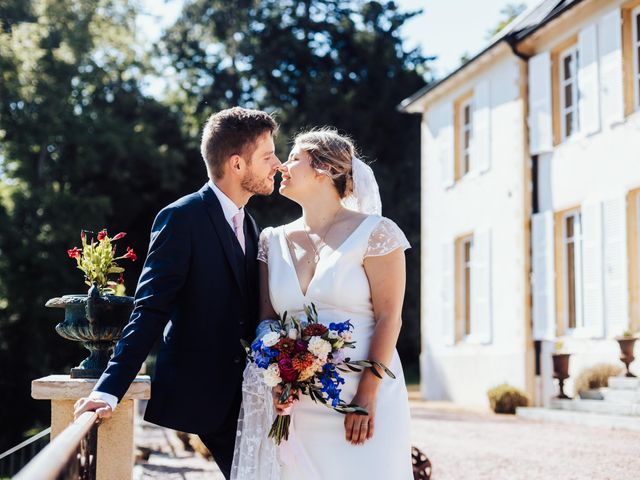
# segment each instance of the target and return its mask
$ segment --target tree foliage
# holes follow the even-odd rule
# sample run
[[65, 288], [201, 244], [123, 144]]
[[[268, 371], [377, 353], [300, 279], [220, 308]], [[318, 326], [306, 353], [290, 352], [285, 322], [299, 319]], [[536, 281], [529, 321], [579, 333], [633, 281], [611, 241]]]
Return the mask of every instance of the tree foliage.
[[[79, 241], [80, 228], [99, 230], [102, 226], [132, 232], [127, 239], [142, 248], [147, 242], [149, 225], [155, 211], [180, 190], [185, 160], [179, 126], [167, 107], [141, 94], [138, 78], [144, 70], [134, 49], [133, 23], [136, 11], [128, 1], [18, 0], [2, 3], [0, 43], [0, 162], [0, 389], [3, 393], [0, 408], [6, 413], [0, 435], [0, 447], [16, 439], [16, 435], [32, 425], [35, 419], [45, 424], [48, 405], [30, 400], [30, 380], [47, 374], [64, 372], [83, 357], [79, 347], [58, 337], [53, 328], [60, 312], [47, 312], [43, 305], [48, 298], [85, 290], [81, 275], [64, 252]], [[127, 279], [135, 283], [137, 269], [130, 269]]]
[[[49, 419], [47, 402], [30, 401], [30, 380], [52, 373], [63, 373], [85, 356], [80, 347], [58, 337], [53, 328], [61, 312], [49, 312], [43, 305], [48, 298], [84, 290], [82, 276], [65, 252], [79, 242], [80, 228], [129, 232], [126, 241], [138, 250], [142, 261], [153, 216], [163, 205], [203, 185], [206, 173], [199, 153], [199, 130], [208, 115], [227, 106], [240, 105], [274, 111], [282, 127], [277, 143], [279, 157], [285, 157], [291, 137], [300, 129], [331, 124], [352, 136], [378, 176], [384, 205], [384, 214], [399, 222], [414, 247], [408, 255], [408, 280], [400, 351], [406, 363], [415, 362], [419, 351], [419, 120], [395, 110], [400, 101], [423, 86], [428, 62], [419, 50], [405, 51], [399, 29], [414, 13], [402, 13], [393, 1], [301, 0], [187, 0], [180, 17], [152, 51], [137, 38], [134, 21], [139, 12], [135, 0], [4, 0], [0, 5], [0, 390], [0, 410], [11, 413], [0, 431], [0, 451], [18, 442], [21, 433], [38, 422], [44, 427]], [[294, 204], [276, 196], [252, 200], [251, 208], [263, 226], [283, 223], [300, 213]], [[151, 65], [159, 65], [169, 87], [161, 102], [145, 94], [142, 87], [145, 75], [154, 75]], [[128, 268], [125, 277], [131, 294], [141, 265], [141, 261]]]

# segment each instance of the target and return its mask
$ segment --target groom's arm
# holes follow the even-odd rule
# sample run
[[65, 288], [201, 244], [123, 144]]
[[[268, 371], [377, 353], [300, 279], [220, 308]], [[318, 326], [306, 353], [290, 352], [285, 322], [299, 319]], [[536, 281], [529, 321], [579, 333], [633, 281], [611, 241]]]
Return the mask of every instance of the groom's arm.
[[161, 334], [173, 311], [177, 294], [183, 286], [187, 275], [190, 255], [190, 232], [185, 210], [180, 208], [168, 207], [161, 211], [155, 219], [152, 229], [149, 250], [136, 291], [133, 313], [115, 348], [113, 357], [96, 385], [90, 398], [102, 400], [113, 406], [113, 400], [119, 401], [123, 397], [157, 339]]

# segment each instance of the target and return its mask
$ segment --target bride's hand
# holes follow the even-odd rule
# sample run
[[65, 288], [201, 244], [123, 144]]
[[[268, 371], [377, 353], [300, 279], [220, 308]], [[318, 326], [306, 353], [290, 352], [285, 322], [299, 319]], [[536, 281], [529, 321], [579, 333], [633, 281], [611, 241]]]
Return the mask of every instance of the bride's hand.
[[273, 401], [278, 415], [286, 415], [288, 414], [285, 410], [292, 406], [298, 397], [297, 390], [292, 389], [290, 394], [286, 402], [282, 403], [280, 402], [280, 398], [283, 392], [283, 387], [280, 385], [278, 385], [274, 387], [273, 386], [272, 391]]
[[345, 428], [345, 439], [353, 445], [362, 445], [367, 440], [373, 437], [374, 433], [376, 401], [376, 393], [361, 393], [359, 390], [351, 402], [367, 410], [368, 415], [359, 415], [354, 413], [346, 414], [344, 422]]

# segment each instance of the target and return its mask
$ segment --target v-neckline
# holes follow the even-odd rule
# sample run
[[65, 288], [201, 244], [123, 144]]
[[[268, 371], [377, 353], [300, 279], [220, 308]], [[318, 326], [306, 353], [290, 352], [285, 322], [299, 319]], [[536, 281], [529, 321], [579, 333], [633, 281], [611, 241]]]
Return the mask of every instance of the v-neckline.
[[341, 242], [339, 246], [334, 249], [327, 255], [323, 257], [321, 251], [310, 281], [307, 286], [306, 290], [303, 290], [296, 268], [296, 263], [293, 258], [286, 235], [285, 225], [282, 226], [283, 241], [284, 243], [283, 248], [286, 249], [288, 261], [294, 276], [298, 289], [302, 296], [306, 298], [313, 283], [316, 278], [320, 264], [323, 260], [329, 258], [343, 247], [369, 219], [374, 216], [368, 216], [362, 220], [350, 234]]

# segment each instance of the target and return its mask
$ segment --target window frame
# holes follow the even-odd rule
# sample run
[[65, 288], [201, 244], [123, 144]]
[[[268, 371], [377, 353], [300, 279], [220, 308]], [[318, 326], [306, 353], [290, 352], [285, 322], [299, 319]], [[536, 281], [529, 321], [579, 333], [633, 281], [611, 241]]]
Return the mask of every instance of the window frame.
[[[458, 237], [455, 242], [455, 275], [456, 279], [455, 284], [455, 336], [456, 342], [464, 342], [472, 339], [474, 335], [472, 319], [473, 314], [472, 310], [473, 306], [472, 278], [473, 272], [474, 255], [473, 251], [474, 243], [474, 235], [471, 233]], [[467, 244], [469, 247], [469, 255], [468, 259], [465, 258]]]
[[[559, 73], [557, 81], [559, 82], [558, 88], [560, 97], [559, 114], [561, 141], [569, 139], [578, 133], [580, 128], [579, 119], [579, 96], [578, 81], [579, 59], [579, 50], [577, 44], [573, 44], [559, 52], [558, 57], [558, 63]], [[567, 57], [572, 57], [571, 68], [571, 76], [568, 80], [564, 78], [564, 62]], [[566, 85], [571, 85], [572, 89], [571, 99], [572, 103], [568, 109], [565, 105], [566, 103], [565, 90]], [[572, 113], [572, 131], [567, 135], [566, 120], [566, 115]]]
[[634, 100], [633, 111], [640, 111], [640, 60], [639, 56], [640, 42], [640, 33], [638, 30], [638, 23], [640, 15], [640, 4], [631, 10], [631, 43], [633, 62], [632, 76], [634, 96]]
[[[458, 168], [460, 173], [460, 178], [463, 178], [471, 172], [471, 162], [473, 135], [474, 131], [473, 118], [473, 98], [471, 97], [462, 102], [459, 106], [460, 111], [459, 118], [460, 123], [459, 128], [459, 147], [460, 151]], [[469, 132], [468, 145], [465, 146], [465, 134]], [[465, 123], [465, 111], [468, 107], [468, 123]]]
[[[566, 213], [562, 217], [562, 260], [563, 270], [562, 291], [564, 308], [562, 322], [567, 334], [584, 328], [584, 285], [582, 251], [583, 243], [581, 210], [577, 209]], [[570, 324], [571, 316], [569, 299], [572, 279], [573, 281], [574, 310], [573, 314], [575, 325]], [[567, 230], [567, 220], [574, 217], [573, 234], [570, 239]], [[573, 262], [574, 268], [573, 274], [570, 273], [569, 247], [573, 246]]]

